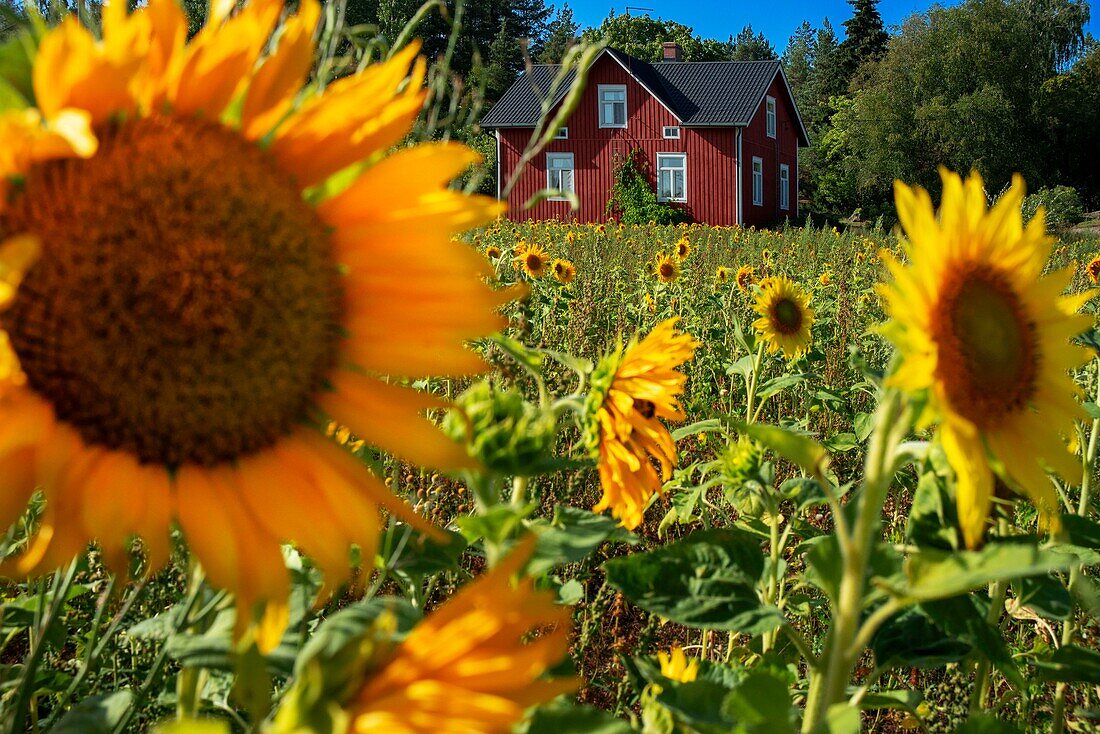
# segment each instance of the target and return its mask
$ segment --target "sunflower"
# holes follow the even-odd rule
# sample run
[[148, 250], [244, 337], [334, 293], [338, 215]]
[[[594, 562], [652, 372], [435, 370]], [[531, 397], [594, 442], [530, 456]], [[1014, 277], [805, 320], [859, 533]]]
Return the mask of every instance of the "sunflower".
[[767, 344], [769, 353], [775, 353], [781, 350], [788, 359], [796, 358], [808, 349], [812, 336], [811, 331], [815, 318], [815, 312], [809, 305], [809, 295], [799, 286], [785, 276], [764, 278], [760, 284], [760, 289], [752, 309], [761, 316], [752, 325]]
[[724, 284], [728, 282], [729, 278], [729, 269], [723, 266], [718, 266], [715, 273], [715, 281], [720, 284]]
[[1091, 280], [1094, 285], [1100, 284], [1100, 255], [1098, 255], [1089, 262], [1086, 269]]
[[533, 279], [537, 279], [543, 277], [546, 273], [550, 262], [550, 258], [546, 251], [538, 244], [527, 244], [522, 251], [517, 253], [515, 257], [515, 261], [528, 276]]
[[677, 256], [681, 261], [686, 259], [690, 255], [692, 248], [687, 237], [681, 237], [676, 244], [677, 249], [676, 252]]
[[754, 267], [748, 265], [744, 265], [738, 268], [736, 275], [736, 281], [738, 289], [746, 292], [755, 281]]
[[487, 258], [494, 261], [498, 259], [502, 256], [502, 251], [500, 247], [496, 245], [490, 245], [485, 249], [485, 254]]
[[562, 259], [556, 259], [553, 263], [552, 268], [555, 276], [558, 281], [563, 284], [569, 284], [574, 280], [576, 273], [576, 267], [571, 261]]
[[[104, 6], [102, 43], [71, 17], [42, 37], [32, 69], [36, 108], [3, 112], [0, 176], [8, 191], [0, 200], [0, 274], [10, 290], [3, 313], [0, 397], [0, 525], [10, 526], [38, 486], [47, 500], [39, 528], [24, 554], [4, 565], [6, 574], [37, 575], [68, 561], [95, 539], [112, 570], [127, 569], [130, 538], [141, 537], [151, 570], [168, 561], [171, 524], [178, 523], [208, 579], [237, 596], [239, 635], [252, 624], [263, 651], [277, 644], [288, 617], [288, 579], [279, 543], [293, 540], [325, 573], [327, 594], [348, 576], [351, 545], [371, 564], [377, 540], [379, 506], [428, 531], [430, 527], [322, 430], [331, 419], [368, 443], [418, 464], [447, 468], [469, 463], [464, 450], [440, 434], [423, 412], [441, 406], [439, 399], [399, 385], [401, 379], [476, 373], [484, 364], [463, 342], [499, 329], [497, 307], [511, 296], [484, 284], [489, 265], [476, 251], [453, 242], [455, 233], [489, 221], [504, 209], [495, 201], [449, 191], [446, 184], [478, 158], [465, 147], [447, 143], [396, 148], [423, 107], [425, 65], [414, 46], [329, 85], [323, 94], [298, 98], [312, 64], [320, 4], [307, 0], [283, 24], [274, 50], [263, 56], [283, 7], [275, 0], [254, 0], [230, 16], [234, 3], [213, 3], [204, 28], [186, 44], [187, 17], [174, 0], [152, 0], [132, 15], [122, 1]], [[322, 186], [339, 171], [339, 185]]]
[[822, 273], [819, 277], [819, 282], [821, 286], [829, 286], [832, 280], [831, 275], [828, 271]]
[[532, 579], [511, 583], [534, 551], [534, 536], [530, 536], [498, 566], [460, 590], [411, 631], [387, 662], [371, 674], [347, 708], [350, 719], [349, 731], [403, 734], [435, 734], [439, 732], [507, 732], [522, 719], [526, 709], [576, 689], [578, 682], [575, 678], [540, 680], [540, 676], [565, 656], [569, 645], [571, 609], [556, 604], [552, 592], [536, 590]]
[[657, 654], [662, 676], [683, 683], [688, 683], [696, 680], [698, 672], [698, 659], [693, 658], [689, 661], [679, 645], [675, 645], [666, 653], [660, 650]]
[[680, 262], [674, 257], [661, 253], [657, 253], [654, 263], [652, 273], [663, 283], [672, 283], [679, 279], [681, 272]]
[[1046, 235], [1041, 212], [1024, 227], [1020, 208], [1025, 186], [1019, 175], [993, 208], [987, 210], [982, 179], [975, 172], [964, 182], [957, 174], [941, 171], [944, 189], [938, 219], [927, 191], [895, 183], [897, 210], [907, 238], [905, 248], [912, 265], [906, 267], [888, 253], [882, 255], [895, 281], [880, 287], [890, 321], [882, 330], [898, 348], [904, 361], [890, 379], [892, 385], [907, 391], [927, 391], [929, 401], [922, 423], [938, 422], [938, 438], [956, 474], [956, 499], [960, 524], [967, 545], [974, 548], [982, 539], [993, 493], [993, 466], [1009, 486], [1033, 498], [1050, 530], [1059, 528], [1058, 499], [1045, 470], [1050, 468], [1066, 478], [1080, 472], [1080, 463], [1069, 453], [1060, 434], [1072, 434], [1074, 421], [1085, 417], [1074, 398], [1078, 390], [1067, 372], [1087, 362], [1087, 350], [1069, 341], [1091, 325], [1092, 318], [1076, 313], [1093, 294], [1062, 296], [1072, 279], [1072, 268], [1042, 277], [1054, 240]]
[[524, 239], [519, 239], [513, 247], [513, 258], [517, 260], [523, 257], [529, 246], [529, 245]]
[[[586, 400], [587, 425], [586, 442], [591, 452], [598, 457], [598, 470], [604, 495], [593, 512], [610, 509], [626, 528], [632, 529], [641, 524], [647, 503], [652, 496], [661, 492], [662, 483], [670, 478], [677, 456], [675, 444], [668, 430], [658, 419], [682, 421], [685, 417], [678, 400], [687, 377], [676, 368], [692, 358], [698, 343], [688, 334], [675, 331], [676, 318], [659, 323], [642, 342], [632, 341], [624, 350], [621, 345], [602, 360], [592, 377], [592, 390]], [[655, 469], [654, 460], [660, 465], [661, 474]]]

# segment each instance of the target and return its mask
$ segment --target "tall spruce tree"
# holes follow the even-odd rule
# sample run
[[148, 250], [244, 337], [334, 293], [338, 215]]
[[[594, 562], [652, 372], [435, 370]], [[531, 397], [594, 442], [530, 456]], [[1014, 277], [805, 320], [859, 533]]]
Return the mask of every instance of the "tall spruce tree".
[[841, 61], [847, 87], [863, 63], [883, 58], [886, 54], [889, 37], [878, 9], [879, 0], [847, 0], [854, 10], [853, 17], [843, 23], [847, 36], [840, 47]]

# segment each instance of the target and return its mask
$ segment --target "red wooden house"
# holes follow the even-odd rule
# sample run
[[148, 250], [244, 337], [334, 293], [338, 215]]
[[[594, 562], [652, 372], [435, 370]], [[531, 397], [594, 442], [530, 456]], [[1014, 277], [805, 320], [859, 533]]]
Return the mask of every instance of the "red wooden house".
[[[637, 149], [648, 162], [650, 180], [659, 200], [684, 209], [694, 221], [718, 225], [764, 226], [798, 215], [798, 148], [808, 146], [808, 137], [779, 61], [682, 62], [678, 44], [665, 43], [665, 61], [651, 64], [608, 47], [593, 60], [580, 103], [552, 143], [524, 168], [508, 199], [510, 219], [576, 219], [582, 222], [604, 221], [617, 160]], [[530, 74], [524, 73], [484, 117], [481, 126], [494, 131], [497, 140], [498, 188], [514, 174], [539, 118], [550, 82], [560, 70], [556, 65], [535, 65]], [[522, 207], [538, 190], [573, 190], [581, 204], [576, 212], [565, 199], [545, 199], [527, 211]], [[552, 114], [572, 83], [570, 78], [551, 102]]]

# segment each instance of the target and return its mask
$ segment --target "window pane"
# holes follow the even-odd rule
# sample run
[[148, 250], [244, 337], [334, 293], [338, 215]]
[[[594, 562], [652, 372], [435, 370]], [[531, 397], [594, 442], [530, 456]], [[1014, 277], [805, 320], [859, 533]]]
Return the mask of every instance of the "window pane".
[[620, 125], [625, 124], [626, 120], [626, 109], [624, 103], [619, 103], [614, 105], [615, 114], [614, 117], [614, 123]]
[[677, 199], [681, 199], [685, 198], [684, 189], [684, 174], [683, 170], [677, 170], [673, 172], [673, 198]]
[[574, 191], [573, 180], [573, 170], [565, 170], [560, 173], [561, 180], [559, 190], [564, 191]]
[[671, 178], [670, 173], [666, 170], [660, 170], [658, 177], [658, 198], [667, 199], [672, 197], [671, 184]]

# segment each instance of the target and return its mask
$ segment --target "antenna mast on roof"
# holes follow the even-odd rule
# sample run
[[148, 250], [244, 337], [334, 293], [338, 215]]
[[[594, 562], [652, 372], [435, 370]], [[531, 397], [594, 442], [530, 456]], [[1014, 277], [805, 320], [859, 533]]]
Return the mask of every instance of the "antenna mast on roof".
[[625, 6], [624, 10], [626, 15], [630, 15], [630, 10], [647, 11], [652, 12], [655, 10], [652, 8], [633, 6]]

